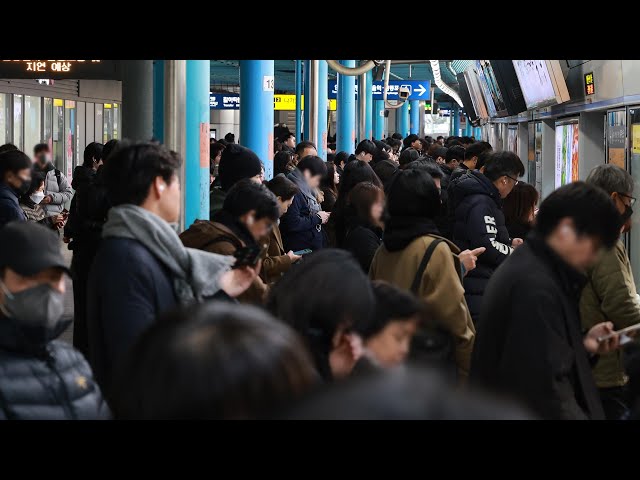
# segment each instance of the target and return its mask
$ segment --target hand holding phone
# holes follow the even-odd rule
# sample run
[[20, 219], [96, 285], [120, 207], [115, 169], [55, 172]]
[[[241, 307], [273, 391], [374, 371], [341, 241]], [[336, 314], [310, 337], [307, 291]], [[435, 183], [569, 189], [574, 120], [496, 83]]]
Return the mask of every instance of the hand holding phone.
[[293, 252], [291, 252], [295, 255], [301, 256], [306, 255], [312, 253], [312, 250], [310, 249], [305, 249]]
[[598, 342], [602, 342], [607, 340], [617, 335], [623, 335], [627, 336], [627, 334], [640, 330], [640, 323], [638, 323], [622, 329], [600, 337], [598, 337]]
[[236, 259], [236, 261], [233, 266], [234, 269], [245, 267], [247, 266], [252, 267], [256, 266], [261, 256], [264, 248], [258, 245], [254, 245], [237, 249], [233, 255]]

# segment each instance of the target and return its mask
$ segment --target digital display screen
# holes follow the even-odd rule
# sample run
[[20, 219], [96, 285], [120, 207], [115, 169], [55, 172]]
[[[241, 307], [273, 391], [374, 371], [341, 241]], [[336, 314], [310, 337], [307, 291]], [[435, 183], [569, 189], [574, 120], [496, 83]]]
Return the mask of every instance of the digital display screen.
[[104, 79], [119, 80], [121, 76], [120, 62], [111, 60], [0, 60], [0, 78], [62, 79]]
[[593, 72], [591, 72], [584, 75], [585, 81], [585, 91], [586, 95], [591, 95], [595, 94], [595, 90], [594, 77]]
[[476, 60], [476, 69], [489, 111], [491, 117], [499, 116], [503, 116], [507, 115], [507, 108], [501, 92], [499, 88], [496, 76], [490, 63], [488, 60]]
[[540, 108], [557, 104], [556, 94], [547, 64], [545, 60], [513, 60], [514, 66], [525, 100], [528, 109]]
[[566, 124], [556, 125], [555, 181], [555, 189], [568, 183], [578, 180], [579, 171], [578, 167], [579, 123], [570, 123]]

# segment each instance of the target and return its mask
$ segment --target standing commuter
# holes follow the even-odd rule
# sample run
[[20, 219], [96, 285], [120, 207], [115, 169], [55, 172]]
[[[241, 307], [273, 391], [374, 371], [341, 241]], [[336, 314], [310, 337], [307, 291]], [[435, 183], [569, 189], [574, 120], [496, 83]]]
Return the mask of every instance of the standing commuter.
[[56, 231], [64, 225], [64, 216], [61, 214], [51, 216], [47, 216], [44, 210], [39, 204], [44, 197], [44, 176], [39, 172], [33, 172], [30, 186], [28, 191], [19, 198], [19, 203], [26, 216], [28, 221], [36, 222]]
[[109, 158], [104, 168], [104, 178], [112, 205], [102, 232], [103, 238], [89, 273], [87, 307], [89, 346], [89, 357], [97, 379], [103, 389], [108, 389], [113, 369], [140, 334], [153, 323], [160, 314], [177, 306], [200, 302], [213, 297], [239, 296], [248, 288], [256, 276], [256, 270], [249, 268], [229, 270], [234, 260], [230, 257], [185, 248], [171, 224], [177, 222], [179, 217], [181, 188], [177, 173], [181, 163], [179, 156], [160, 145], [149, 142], [119, 147]]
[[535, 211], [539, 196], [537, 191], [534, 186], [524, 182], [519, 182], [505, 199], [503, 207], [505, 218], [505, 224], [511, 238], [520, 238], [524, 239], [532, 229], [535, 218]]
[[325, 246], [325, 237], [322, 227], [329, 219], [330, 214], [322, 210], [314, 191], [319, 187], [321, 179], [327, 175], [327, 169], [323, 160], [316, 156], [307, 156], [300, 160], [295, 170], [288, 175], [288, 179], [295, 183], [299, 190], [287, 212], [280, 218], [280, 227], [285, 249], [296, 251], [307, 249], [318, 250]]
[[27, 217], [19, 204], [19, 198], [30, 189], [31, 181], [31, 161], [28, 156], [11, 145], [7, 144], [2, 147], [2, 153], [0, 153], [0, 227], [1, 227], [12, 221], [26, 221]]
[[66, 342], [56, 340], [69, 326], [70, 320], [63, 319], [66, 263], [60, 252], [60, 243], [56, 234], [49, 229], [31, 222], [11, 222], [0, 231], [0, 419], [61, 420], [105, 419], [109, 417], [109, 412], [87, 362], [83, 355]]
[[[580, 301], [580, 310], [583, 330], [603, 322], [611, 322], [615, 331], [640, 322], [640, 304], [630, 262], [623, 242], [618, 238], [614, 248], [606, 251], [588, 271], [588, 281], [582, 293]], [[593, 368], [593, 372], [607, 420], [616, 420], [627, 417], [631, 406], [628, 384], [629, 379], [624, 368], [625, 358], [621, 349], [600, 356]], [[633, 177], [625, 170], [612, 164], [604, 164], [593, 168], [585, 182], [601, 188], [609, 195], [622, 218], [623, 224], [622, 233], [631, 230], [633, 212], [632, 207], [636, 199], [632, 196], [634, 186]]]
[[502, 151], [492, 154], [481, 171], [470, 170], [453, 184], [452, 195], [448, 199], [455, 213], [455, 221], [451, 232], [453, 241], [460, 249], [473, 249], [484, 246], [487, 250], [479, 259], [477, 268], [464, 277], [465, 296], [474, 322], [477, 326], [483, 294], [490, 277], [498, 266], [512, 253], [514, 248], [523, 243], [521, 238], [510, 238], [502, 209], [503, 200], [518, 182], [517, 177], [524, 175], [524, 167], [518, 156], [511, 152]]
[[600, 188], [581, 182], [575, 182], [557, 189], [542, 202], [533, 231], [525, 243], [510, 256], [489, 280], [484, 296], [471, 368], [471, 380], [479, 386], [513, 397], [527, 405], [537, 414], [547, 419], [604, 419], [604, 413], [591, 368], [598, 355], [607, 354], [618, 346], [617, 336], [605, 341], [597, 341], [614, 330], [611, 321], [597, 323], [584, 334], [580, 321], [579, 303], [581, 292], [587, 280], [585, 272], [596, 263], [603, 249], [610, 249], [616, 244], [620, 231], [620, 216], [608, 195]]
[[48, 216], [61, 213], [65, 210], [65, 204], [69, 202], [73, 195], [73, 191], [65, 175], [53, 165], [50, 148], [47, 144], [42, 143], [34, 146], [34, 167], [37, 171], [41, 171], [45, 176], [45, 196], [40, 203], [43, 207]]
[[409, 134], [403, 141], [403, 149], [413, 148], [419, 152], [422, 150], [422, 143], [419, 138], [418, 135], [414, 134]]
[[479, 169], [478, 163], [479, 157], [485, 152], [493, 150], [491, 146], [488, 142], [476, 142], [469, 145], [464, 152], [464, 158], [462, 162], [459, 162], [457, 168], [450, 174], [449, 183], [453, 183], [458, 178], [464, 174], [468, 170]]
[[372, 161], [377, 150], [377, 148], [374, 143], [370, 140], [365, 139], [360, 142], [357, 146], [355, 150], [355, 159], [363, 161], [369, 163]]

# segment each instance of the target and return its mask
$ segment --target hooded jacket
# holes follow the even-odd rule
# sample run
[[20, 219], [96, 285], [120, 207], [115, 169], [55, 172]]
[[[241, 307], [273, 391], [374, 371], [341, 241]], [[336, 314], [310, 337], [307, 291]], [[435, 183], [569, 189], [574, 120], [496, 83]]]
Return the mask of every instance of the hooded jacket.
[[71, 322], [60, 319], [51, 325], [41, 325], [27, 329], [23, 323], [18, 320], [0, 315], [0, 419], [32, 420], [76, 420], [109, 419], [110, 412], [94, 379], [91, 369], [81, 353], [66, 342], [55, 340]]
[[369, 276], [372, 280], [383, 280], [406, 290], [410, 289], [419, 266], [429, 245], [437, 238], [445, 240], [435, 248], [425, 270], [417, 294], [430, 308], [433, 315], [452, 336], [455, 340], [455, 358], [459, 377], [463, 382], [468, 375], [475, 334], [475, 329], [464, 296], [464, 291], [460, 279], [461, 265], [457, 255], [460, 251], [454, 244], [438, 235], [436, 225], [425, 219], [403, 218], [392, 218], [385, 232], [383, 245], [377, 250], [370, 267]]
[[499, 191], [487, 177], [478, 171], [469, 171], [451, 185], [451, 194], [449, 198], [455, 213], [455, 219], [452, 231], [454, 243], [462, 250], [485, 247], [486, 251], [478, 257], [477, 266], [464, 277], [465, 296], [474, 322], [477, 326], [483, 293], [490, 278], [494, 271], [513, 251], [508, 231], [505, 225], [505, 219], [502, 209], [502, 201]]
[[25, 213], [20, 207], [18, 197], [14, 190], [6, 184], [0, 182], [0, 227], [12, 221], [26, 221], [27, 219]]
[[52, 168], [50, 171], [42, 170], [41, 171], [45, 176], [45, 186], [44, 191], [45, 195], [50, 195], [53, 199], [51, 203], [42, 206], [44, 207], [47, 216], [55, 215], [61, 213], [65, 208], [65, 204], [70, 201], [73, 195], [73, 191], [67, 179], [63, 173], [59, 173], [60, 179], [59, 183], [56, 174], [56, 169]]
[[[179, 236], [185, 247], [194, 248], [214, 253], [233, 256], [236, 250], [243, 247], [257, 244], [243, 225], [223, 210], [212, 216], [212, 221], [198, 220]], [[256, 277], [251, 285], [244, 293], [237, 297], [240, 302], [263, 305], [268, 290], [267, 286], [260, 277]]]
[[588, 355], [583, 345], [578, 304], [586, 278], [567, 264], [550, 249], [544, 240], [533, 232], [496, 273], [488, 283], [482, 308], [480, 324], [472, 358], [470, 380], [485, 388], [492, 388], [499, 392], [516, 397], [546, 419], [605, 419], [602, 407], [592, 374]]
[[66, 237], [74, 239], [70, 249], [76, 250], [83, 249], [91, 252], [90, 257], [94, 256], [101, 239], [102, 227], [106, 221], [108, 212], [111, 205], [107, 195], [106, 189], [102, 181], [102, 169], [97, 173], [90, 167], [79, 166], [74, 170], [73, 187], [76, 191], [71, 203], [69, 217], [64, 230]]

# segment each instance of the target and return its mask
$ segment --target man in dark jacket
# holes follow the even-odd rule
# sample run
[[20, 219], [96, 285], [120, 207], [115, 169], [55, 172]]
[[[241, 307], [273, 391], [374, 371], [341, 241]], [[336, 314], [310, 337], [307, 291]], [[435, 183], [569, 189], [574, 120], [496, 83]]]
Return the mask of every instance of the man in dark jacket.
[[210, 196], [210, 217], [222, 209], [226, 194], [233, 185], [244, 178], [249, 178], [258, 183], [262, 183], [261, 178], [262, 169], [260, 160], [256, 154], [251, 150], [237, 144], [231, 143], [223, 150], [218, 169], [220, 183], [220, 187], [215, 187], [211, 189]]
[[253, 269], [229, 269], [234, 259], [184, 248], [175, 230], [170, 225], [179, 219], [181, 189], [177, 174], [181, 161], [178, 155], [155, 143], [142, 143], [120, 147], [109, 158], [104, 168], [104, 176], [112, 206], [102, 232], [103, 238], [89, 273], [87, 307], [89, 358], [98, 383], [108, 396], [112, 372], [139, 335], [163, 313], [171, 308], [220, 296], [227, 299], [242, 294], [249, 286], [257, 274]]
[[445, 163], [440, 165], [443, 175], [441, 182], [441, 199], [442, 203], [439, 225], [441, 235], [446, 238], [452, 239], [452, 235], [449, 228], [448, 222], [446, 222], [446, 213], [448, 209], [448, 190], [450, 182], [450, 178], [454, 171], [464, 159], [465, 149], [460, 146], [454, 146], [446, 150]]
[[457, 180], [452, 189], [453, 196], [448, 199], [453, 203], [455, 218], [452, 233], [453, 242], [462, 250], [485, 247], [487, 251], [479, 258], [477, 267], [464, 278], [465, 297], [474, 322], [478, 322], [483, 292], [493, 272], [512, 252], [514, 247], [522, 243], [522, 239], [510, 239], [502, 210], [502, 199], [506, 197], [518, 182], [517, 177], [524, 174], [524, 166], [516, 154], [504, 151], [492, 154], [483, 169], [484, 173], [471, 170]]
[[609, 197], [599, 188], [580, 182], [574, 182], [553, 192], [541, 205], [534, 231], [523, 245], [497, 271], [487, 286], [473, 353], [470, 378], [474, 383], [515, 397], [546, 419], [604, 419], [604, 414], [592, 373], [590, 360], [597, 361], [594, 355], [610, 352], [618, 346], [617, 334], [608, 340], [598, 341], [613, 331], [613, 323], [605, 322], [595, 325], [584, 335], [581, 331], [578, 303], [582, 289], [586, 282], [585, 271], [596, 262], [601, 249], [614, 247], [620, 231], [620, 217]]
[[79, 419], [105, 419], [109, 417], [109, 411], [95, 382], [90, 368], [83, 356], [66, 342], [55, 340], [69, 325], [70, 320], [63, 320], [65, 286], [64, 275], [68, 270], [60, 251], [59, 237], [51, 230], [32, 222], [12, 222], [0, 230], [0, 419], [74, 420]]
[[19, 198], [29, 190], [31, 182], [31, 161], [27, 155], [16, 149], [9, 149], [0, 154], [0, 227], [12, 221], [26, 221], [26, 217], [24, 212], [19, 205]]
[[330, 214], [321, 210], [315, 191], [318, 187], [322, 178], [327, 175], [327, 169], [324, 161], [316, 156], [307, 156], [299, 162], [296, 169], [287, 177], [298, 186], [299, 192], [293, 197], [293, 201], [286, 214], [280, 218], [280, 228], [285, 250], [299, 251], [306, 249], [317, 250], [326, 246], [322, 226], [328, 222]]
[[492, 152], [492, 146], [487, 142], [476, 142], [471, 144], [465, 149], [464, 156], [464, 160], [458, 164], [458, 166], [451, 174], [449, 178], [449, 186], [458, 178], [464, 174], [468, 170], [473, 170], [481, 168], [477, 166], [480, 156], [487, 152]]

